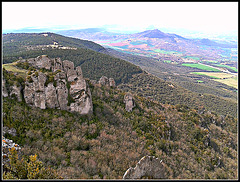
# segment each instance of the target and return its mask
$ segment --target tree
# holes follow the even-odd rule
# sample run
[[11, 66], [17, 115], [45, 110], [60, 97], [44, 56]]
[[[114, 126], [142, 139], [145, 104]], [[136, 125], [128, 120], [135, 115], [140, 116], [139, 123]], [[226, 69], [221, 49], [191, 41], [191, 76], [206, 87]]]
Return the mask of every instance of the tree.
[[45, 168], [42, 163], [42, 162], [37, 159], [37, 155], [25, 156], [20, 159], [17, 152], [14, 147], [10, 149], [9, 150], [9, 163], [4, 165], [4, 168], [3, 179], [62, 179], [62, 177], [58, 176], [56, 173], [56, 171], [50, 168]]

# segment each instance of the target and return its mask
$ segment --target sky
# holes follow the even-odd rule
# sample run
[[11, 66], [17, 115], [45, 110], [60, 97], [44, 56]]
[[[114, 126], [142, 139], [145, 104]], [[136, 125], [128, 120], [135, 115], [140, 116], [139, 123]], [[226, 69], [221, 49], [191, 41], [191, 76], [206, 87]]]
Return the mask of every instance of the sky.
[[204, 33], [216, 34], [237, 34], [238, 28], [238, 2], [2, 2], [2, 30], [22, 29], [23, 28], [49, 28], [53, 27], [61, 29], [61, 28], [74, 29], [103, 27], [107, 28], [111, 31], [142, 31], [153, 28], [162, 29], [190, 31], [196, 31]]

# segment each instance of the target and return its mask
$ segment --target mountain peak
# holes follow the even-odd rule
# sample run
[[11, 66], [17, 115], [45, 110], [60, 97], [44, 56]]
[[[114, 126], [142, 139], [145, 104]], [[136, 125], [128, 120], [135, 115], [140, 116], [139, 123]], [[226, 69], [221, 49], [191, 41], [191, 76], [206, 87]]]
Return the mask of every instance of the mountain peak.
[[154, 30], [147, 30], [143, 32], [141, 32], [136, 35], [140, 36], [139, 35], [142, 37], [153, 38], [164, 38], [169, 37], [169, 35], [157, 29], [152, 29]]

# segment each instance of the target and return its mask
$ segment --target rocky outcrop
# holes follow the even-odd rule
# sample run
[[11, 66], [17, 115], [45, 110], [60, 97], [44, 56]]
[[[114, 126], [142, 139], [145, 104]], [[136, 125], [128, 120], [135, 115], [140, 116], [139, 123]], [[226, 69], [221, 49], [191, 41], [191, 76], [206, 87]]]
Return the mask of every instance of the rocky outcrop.
[[132, 110], [135, 106], [135, 105], [132, 94], [131, 93], [127, 93], [126, 95], [125, 93], [124, 99], [125, 107], [126, 111], [131, 112]]
[[2, 132], [3, 130], [3, 135], [5, 135], [7, 133], [13, 136], [16, 136], [16, 129], [12, 128], [7, 128], [9, 127], [4, 126]]
[[106, 76], [102, 76], [99, 81], [98, 83], [101, 85], [105, 86], [116, 87], [116, 84], [114, 79], [113, 78], [109, 78], [109, 80]]
[[66, 85], [67, 81], [66, 80], [66, 76], [64, 72], [60, 72], [59, 73], [58, 72], [54, 78], [55, 82], [56, 80], [56, 86], [57, 98], [59, 105], [60, 109], [62, 110], [66, 110], [69, 108], [67, 107], [68, 101], [68, 90]]
[[21, 88], [22, 90], [21, 86], [13, 85], [14, 86], [10, 86], [10, 97], [15, 96], [16, 96], [16, 97], [18, 101], [22, 101], [21, 92]]
[[6, 80], [2, 78], [2, 93], [3, 97], [8, 97], [8, 92], [6, 86]]
[[109, 86], [109, 80], [106, 76], [102, 76], [99, 81], [99, 84], [105, 86]]
[[46, 95], [45, 84], [47, 77], [44, 73], [40, 72], [37, 72], [38, 75], [34, 74], [30, 75], [25, 83], [25, 88], [23, 92], [25, 101], [27, 104], [31, 105], [44, 109], [46, 108]]
[[135, 168], [130, 167], [125, 173], [123, 177], [123, 179], [140, 179], [144, 178], [157, 179], [166, 179], [165, 172], [166, 174], [166, 169], [165, 165], [162, 161], [157, 158], [153, 156], [144, 156], [137, 164]]
[[[46, 55], [42, 55], [40, 56], [36, 57], [38, 58], [31, 58], [26, 61], [30, 64], [30, 65], [39, 69], [43, 68], [49, 70], [51, 69], [52, 65], [52, 60]], [[18, 62], [27, 62], [25, 61], [27, 60], [23, 59]]]
[[92, 99], [90, 90], [87, 86], [87, 84], [85, 80], [79, 77], [76, 81], [72, 82], [70, 88], [70, 94], [72, 98], [73, 98], [75, 102], [70, 104], [70, 111], [73, 111], [78, 112], [81, 114], [83, 114], [92, 113], [93, 109], [93, 107], [92, 102], [91, 97]]
[[[80, 66], [75, 68], [73, 62], [66, 60], [63, 61], [59, 58], [51, 59], [46, 56], [41, 56], [25, 60], [24, 58], [18, 62], [28, 62], [30, 65], [40, 69], [44, 68], [50, 71], [48, 72], [38, 70], [28, 76], [25, 83], [25, 87], [23, 90], [24, 99], [27, 104], [43, 109], [49, 108], [53, 108], [77, 112], [83, 115], [92, 113], [93, 109], [91, 93], [87, 83], [83, 77], [82, 71]], [[15, 93], [19, 90], [15, 87], [11, 89], [17, 96], [19, 95]]]
[[110, 87], [114, 87], [115, 89], [116, 85], [115, 80], [113, 78], [109, 78], [109, 83]]

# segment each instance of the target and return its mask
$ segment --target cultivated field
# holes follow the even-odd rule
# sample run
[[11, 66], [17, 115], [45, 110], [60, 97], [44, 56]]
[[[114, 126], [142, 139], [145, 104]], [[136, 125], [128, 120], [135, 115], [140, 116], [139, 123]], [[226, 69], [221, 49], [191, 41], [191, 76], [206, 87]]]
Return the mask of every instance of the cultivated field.
[[186, 66], [200, 69], [207, 71], [219, 72], [221, 70], [219, 70], [215, 68], [200, 64], [193, 64], [183, 63], [182, 66]]
[[238, 69], [234, 67], [229, 66], [227, 65], [215, 64], [215, 66], [221, 67], [225, 67], [230, 69], [236, 72], [238, 72]]
[[214, 79], [214, 80], [225, 84], [229, 86], [231, 86], [238, 89], [238, 76], [233, 76], [235, 77], [224, 79]]
[[203, 75], [204, 75], [214, 78], [218, 79], [222, 79], [234, 77], [232, 74], [225, 73], [221, 72], [192, 72], [192, 74]]

